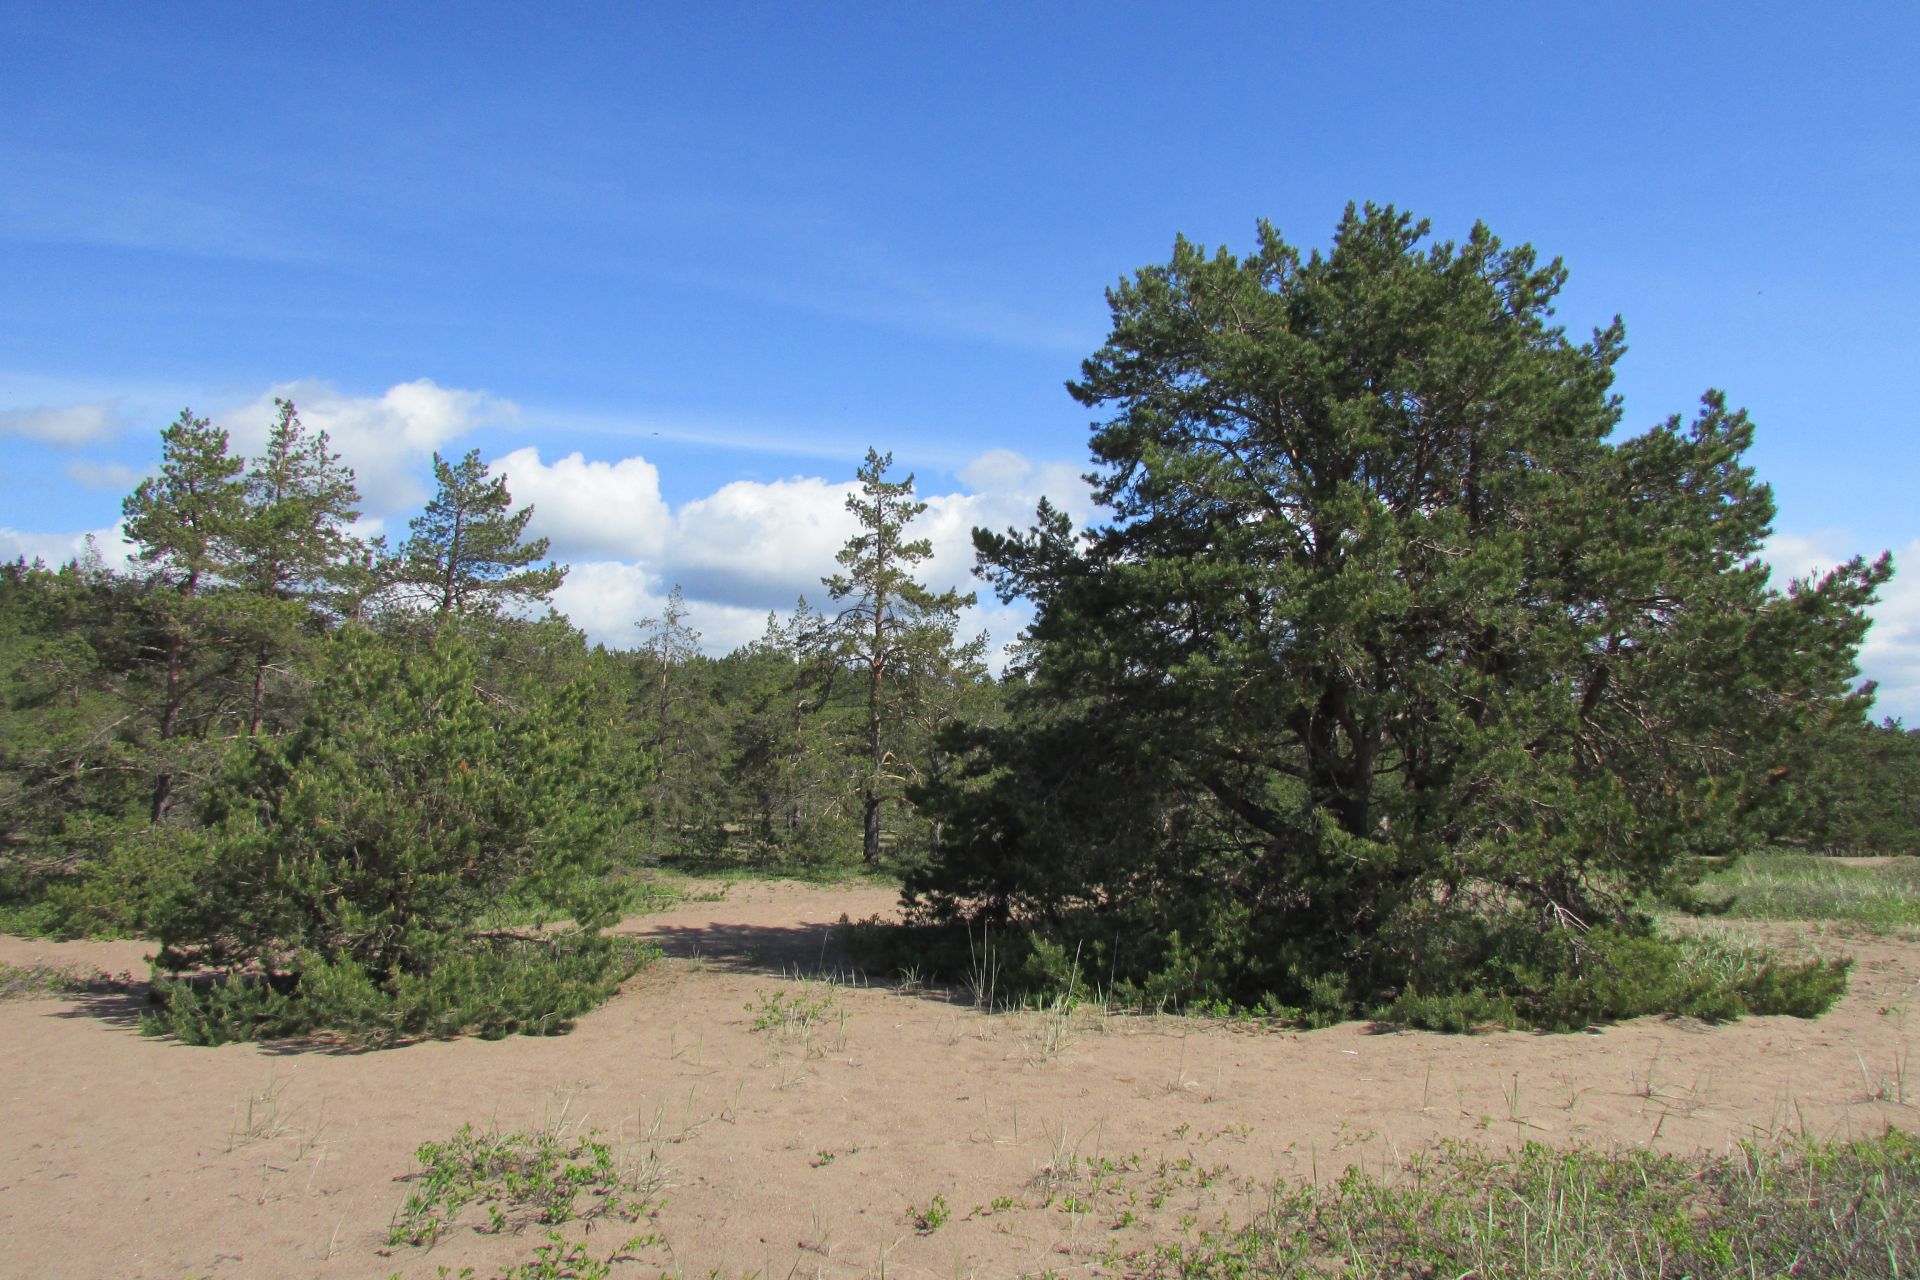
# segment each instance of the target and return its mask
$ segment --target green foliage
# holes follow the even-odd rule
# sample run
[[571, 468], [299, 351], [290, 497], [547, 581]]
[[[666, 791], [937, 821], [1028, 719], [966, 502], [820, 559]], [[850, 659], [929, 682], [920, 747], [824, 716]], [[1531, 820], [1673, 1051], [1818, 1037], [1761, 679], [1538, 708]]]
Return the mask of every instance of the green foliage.
[[230, 571], [234, 583], [260, 597], [288, 599], [318, 598], [330, 587], [341, 587], [366, 550], [349, 529], [360, 513], [354, 474], [332, 450], [327, 433], [308, 434], [292, 401], [275, 398], [277, 418], [269, 430], [264, 452], [249, 465], [244, 478], [245, 517], [230, 535], [235, 548]]
[[87, 989], [89, 982], [69, 969], [43, 964], [16, 965], [0, 961], [0, 1001], [58, 994]]
[[925, 1207], [909, 1206], [907, 1218], [918, 1234], [929, 1235], [937, 1231], [951, 1219], [951, 1208], [943, 1194], [936, 1193]]
[[[287, 660], [320, 627], [324, 588], [343, 574], [359, 547], [343, 530], [356, 502], [351, 475], [318, 440], [304, 435], [292, 405], [283, 401], [265, 453], [252, 467], [229, 453], [226, 434], [188, 412], [162, 434], [161, 466], [123, 504], [137, 569], [124, 577], [104, 569], [95, 550], [58, 572], [14, 565], [0, 594], [0, 675], [6, 679], [7, 752], [0, 756], [0, 815], [16, 858], [0, 894], [21, 897], [87, 877], [103, 850], [102, 838], [138, 812], [155, 824], [178, 821], [198, 800], [198, 782], [218, 767], [219, 739], [236, 730], [251, 733], [297, 718], [298, 682]], [[143, 803], [131, 800], [144, 774]]]
[[176, 421], [162, 432], [162, 461], [158, 475], [145, 479], [123, 503], [126, 538], [136, 546], [136, 559], [158, 571], [184, 597], [192, 597], [202, 583], [220, 576], [229, 564], [232, 544], [244, 519], [244, 459], [228, 455], [228, 434], [184, 408]]
[[[591, 709], [583, 683], [510, 704], [478, 684], [474, 648], [448, 631], [411, 653], [351, 628], [332, 641], [303, 726], [287, 736], [247, 740], [209, 796], [204, 829], [178, 836], [180, 875], [155, 913], [162, 968], [178, 970], [207, 966], [294, 982], [230, 982], [203, 995], [177, 986], [161, 1026], [202, 1041], [243, 1033], [284, 1034], [317, 1026], [390, 1035], [559, 1029], [632, 970], [633, 957], [592, 936], [615, 917], [624, 895], [604, 874], [603, 846], [620, 820], [630, 783], [608, 747], [606, 718]], [[571, 918], [577, 932], [550, 940], [489, 942], [471, 935], [478, 917], [515, 893]]]
[[60, 912], [45, 907], [46, 894], [81, 882], [125, 833], [150, 821], [153, 780], [163, 761], [181, 755], [182, 742], [155, 743], [150, 711], [159, 693], [152, 653], [160, 644], [149, 605], [154, 592], [172, 595], [172, 589], [113, 576], [94, 560], [53, 570], [21, 563], [0, 566], [0, 915], [15, 929], [60, 930]]
[[925, 729], [944, 719], [941, 692], [981, 677], [984, 636], [964, 645], [957, 641], [958, 611], [975, 603], [972, 594], [934, 593], [914, 578], [915, 568], [933, 554], [929, 540], [907, 538], [906, 529], [927, 505], [914, 499], [913, 476], [897, 482], [884, 479], [892, 458], [870, 449], [857, 474], [861, 489], [845, 503], [862, 528], [836, 556], [844, 572], [823, 580], [832, 599], [844, 606], [820, 639], [833, 667], [848, 672], [860, 683], [866, 709], [850, 753], [861, 761], [858, 792], [863, 824], [862, 857], [870, 867], [881, 859], [882, 809], [919, 775], [914, 765], [920, 755], [905, 745], [910, 729]]
[[817, 992], [803, 991], [797, 994], [781, 990], [756, 992], [756, 1000], [745, 1006], [746, 1011], [754, 1014], [752, 1029], [778, 1038], [802, 1040], [809, 1039], [817, 1027], [836, 1011], [837, 1001], [833, 989], [829, 986]]
[[1338, 970], [1294, 970], [1289, 979], [1290, 1000], [1268, 991], [1250, 998], [1236, 994], [1229, 965], [1179, 936], [1128, 939], [1103, 931], [1111, 922], [1098, 913], [1080, 913], [1042, 930], [1015, 928], [966, 931], [954, 924], [887, 925], [876, 920], [842, 923], [842, 945], [871, 969], [888, 970], [913, 962], [925, 979], [972, 987], [986, 1008], [1013, 1008], [1072, 1000], [1074, 992], [1096, 987], [1109, 1007], [1277, 1020], [1311, 1030], [1363, 1017], [1390, 1024], [1458, 1034], [1501, 1026], [1565, 1032], [1644, 1015], [1684, 1015], [1717, 1022], [1755, 1013], [1817, 1017], [1845, 992], [1850, 959], [1792, 959], [1708, 933], [1666, 937], [1606, 930], [1533, 932], [1509, 922], [1465, 919], [1446, 936], [1429, 934], [1407, 968], [1420, 976], [1393, 993], [1367, 993]]
[[151, 938], [169, 916], [180, 893], [204, 867], [205, 847], [196, 840], [182, 838], [178, 832], [150, 825], [145, 816], [116, 822], [80, 815], [62, 832], [70, 848], [82, 855], [86, 872], [46, 887], [34, 913], [38, 931], [64, 937]]
[[512, 510], [505, 476], [491, 477], [476, 448], [455, 464], [433, 455], [437, 492], [423, 513], [409, 524], [410, 536], [399, 552], [398, 584], [407, 595], [440, 614], [486, 614], [547, 601], [565, 578], [566, 570], [550, 562], [541, 568], [537, 563], [547, 552], [548, 540], [522, 541], [533, 507]]
[[[660, 1172], [648, 1162], [622, 1156], [595, 1130], [574, 1138], [556, 1132], [514, 1133], [478, 1132], [468, 1124], [445, 1143], [425, 1142], [415, 1153], [419, 1169], [407, 1178], [417, 1184], [393, 1218], [388, 1235], [389, 1245], [431, 1245], [449, 1230], [469, 1206], [478, 1206], [487, 1216], [482, 1231], [520, 1230], [530, 1223], [553, 1225], [607, 1218], [636, 1222], [659, 1211]], [[626, 1246], [630, 1251], [651, 1241], [640, 1237]]]
[[861, 817], [853, 801], [859, 769], [850, 767], [844, 751], [849, 726], [857, 715], [846, 682], [835, 680], [831, 655], [822, 649], [825, 621], [802, 597], [785, 620], [770, 614], [762, 638], [711, 664], [709, 712], [723, 736], [714, 768], [702, 777], [717, 793], [714, 806], [729, 816], [738, 830], [706, 851], [705, 865], [719, 871], [736, 858], [774, 867], [782, 873], [830, 874], [856, 863], [862, 843]]
[[1778, 777], [1790, 800], [1775, 828], [1779, 843], [1831, 855], [1882, 856], [1920, 854], [1920, 731], [1908, 730], [1892, 718], [1873, 726], [1848, 717], [1806, 734], [1795, 757], [1784, 763]]
[[1826, 1011], [1845, 991], [1851, 959], [1785, 961], [1762, 950], [1703, 935], [1673, 939], [1596, 930], [1585, 935], [1557, 934], [1532, 939], [1519, 929], [1489, 930], [1484, 950], [1445, 961], [1373, 1012], [1383, 1022], [1458, 1033], [1495, 1025], [1565, 1031], [1647, 1014], [1674, 1014], [1721, 1022], [1749, 1014], [1812, 1017]]
[[1699, 900], [1717, 913], [1739, 918], [1848, 921], [1882, 932], [1920, 927], [1920, 860], [1905, 858], [1881, 864], [1851, 864], [1820, 856], [1776, 851], [1749, 855], [1711, 873], [1696, 891]]
[[244, 520], [243, 459], [229, 456], [227, 433], [183, 409], [179, 419], [162, 433], [163, 456], [159, 475], [145, 480], [123, 503], [125, 537], [136, 546], [135, 559], [152, 570], [151, 590], [143, 602], [162, 674], [150, 708], [161, 750], [148, 813], [156, 825], [168, 818], [175, 780], [186, 760], [165, 746], [180, 737], [193, 738], [194, 720], [209, 717], [209, 700], [197, 696], [220, 680], [223, 654], [211, 640], [222, 631], [229, 612], [225, 600], [205, 593], [229, 567], [234, 538]]
[[449, 631], [417, 653], [406, 653], [351, 628], [333, 641], [304, 723], [293, 735], [245, 743], [209, 797], [206, 830], [181, 838], [201, 850], [199, 875], [160, 926], [163, 966], [258, 964], [278, 972], [295, 951], [348, 958], [375, 973], [432, 968], [449, 941], [510, 888], [534, 884], [589, 930], [606, 924], [618, 904], [578, 895], [622, 806], [619, 781], [603, 767], [604, 734], [578, 688], [557, 690], [546, 700], [513, 708], [491, 699], [476, 682], [475, 653]]
[[244, 478], [244, 513], [230, 536], [231, 552], [224, 572], [242, 605], [226, 639], [231, 646], [251, 650], [244, 725], [249, 734], [295, 721], [292, 690], [284, 674], [288, 657], [305, 646], [318, 616], [351, 612], [354, 600], [370, 586], [364, 562], [370, 551], [348, 531], [359, 514], [354, 475], [331, 450], [327, 434], [308, 435], [291, 401], [276, 398], [277, 419], [268, 432], [265, 451], [253, 461]]
[[622, 938], [571, 932], [534, 938], [493, 938], [451, 951], [432, 969], [421, 974], [399, 969], [378, 980], [358, 963], [307, 954], [294, 956], [289, 977], [278, 981], [234, 974], [212, 984], [159, 978], [152, 989], [160, 1008], [142, 1019], [146, 1034], [171, 1035], [193, 1046], [296, 1037], [333, 1031], [365, 1044], [384, 1045], [425, 1037], [555, 1035], [571, 1030], [576, 1019], [613, 996], [623, 981], [660, 954], [655, 945]]
[[1405, 214], [1349, 209], [1328, 252], [1302, 255], [1266, 225], [1246, 258], [1189, 245], [1110, 291], [1114, 330], [1069, 390], [1105, 415], [1091, 440], [1107, 522], [1082, 531], [1045, 504], [1027, 534], [975, 532], [981, 564], [1004, 599], [1028, 598], [1037, 611], [1007, 721], [957, 738], [964, 762], [921, 796], [943, 836], [935, 858], [907, 875], [907, 901], [929, 920], [1011, 920], [1106, 941], [1105, 973], [1170, 994], [1328, 1010], [1338, 974], [1353, 1008], [1391, 999], [1474, 955], [1506, 956], [1549, 1022], [1574, 1017], [1578, 999], [1545, 994], [1579, 952], [1569, 945], [1526, 951], [1525, 938], [1647, 933], [1641, 903], [1682, 891], [1706, 854], [1737, 852], [1778, 824], [1793, 801], [1777, 775], [1814, 727], [1859, 718], [1868, 695], [1849, 688], [1869, 602], [1892, 570], [1884, 558], [1776, 592], [1758, 555], [1773, 513], [1771, 494], [1743, 462], [1753, 427], [1713, 392], [1696, 418], [1613, 440], [1621, 410], [1610, 384], [1625, 341], [1618, 323], [1577, 344], [1550, 320], [1565, 271], [1476, 227], [1464, 244], [1438, 243]]
[[1891, 1130], [1880, 1138], [1840, 1143], [1745, 1144], [1736, 1154], [1677, 1157], [1634, 1149], [1558, 1151], [1532, 1142], [1509, 1154], [1453, 1143], [1435, 1157], [1415, 1157], [1392, 1178], [1377, 1178], [1356, 1167], [1332, 1186], [1275, 1191], [1265, 1211], [1246, 1224], [1132, 1259], [1129, 1274], [1213, 1280], [1322, 1276], [1327, 1257], [1342, 1260], [1342, 1274], [1361, 1280], [1434, 1276], [1584, 1280], [1733, 1280], [1737, 1277], [1803, 1275], [1887, 1278], [1910, 1275], [1920, 1262], [1920, 1141]]

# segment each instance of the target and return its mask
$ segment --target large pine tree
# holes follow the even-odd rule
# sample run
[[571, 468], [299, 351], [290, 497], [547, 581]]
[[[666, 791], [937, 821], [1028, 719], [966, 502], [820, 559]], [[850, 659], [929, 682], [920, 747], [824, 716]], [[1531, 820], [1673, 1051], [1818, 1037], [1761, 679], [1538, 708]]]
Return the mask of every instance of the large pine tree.
[[358, 566], [365, 548], [351, 532], [359, 501], [353, 472], [331, 450], [328, 435], [307, 433], [291, 400], [275, 399], [277, 414], [262, 454], [254, 460], [245, 477], [244, 512], [233, 531], [232, 582], [250, 597], [253, 665], [246, 715], [248, 733], [259, 732], [265, 714], [269, 673], [275, 661], [296, 648], [312, 612], [326, 608]]
[[992, 740], [971, 790], [955, 796], [946, 854], [915, 886], [931, 907], [1052, 915], [1099, 902], [1176, 960], [1198, 941], [1220, 988], [1249, 999], [1268, 989], [1296, 999], [1319, 975], [1338, 974], [1360, 995], [1473, 971], [1510, 938], [1575, 937], [1594, 927], [1636, 928], [1644, 895], [1684, 885], [1701, 854], [1739, 851], [1777, 799], [1785, 744], [1813, 720], [1860, 713], [1853, 656], [1888, 561], [1849, 563], [1821, 580], [1774, 591], [1759, 557], [1774, 503], [1744, 461], [1753, 428], [1715, 392], [1697, 416], [1622, 439], [1612, 373], [1625, 345], [1619, 322], [1577, 343], [1550, 320], [1566, 272], [1477, 228], [1463, 244], [1432, 243], [1425, 223], [1373, 206], [1347, 212], [1329, 252], [1303, 255], [1265, 225], [1247, 258], [1188, 244], [1110, 292], [1113, 332], [1069, 390], [1103, 415], [1091, 439], [1107, 521], [1081, 534], [1050, 509], [1027, 535], [975, 534], [981, 558], [1002, 594], [1037, 606], [1021, 727]]

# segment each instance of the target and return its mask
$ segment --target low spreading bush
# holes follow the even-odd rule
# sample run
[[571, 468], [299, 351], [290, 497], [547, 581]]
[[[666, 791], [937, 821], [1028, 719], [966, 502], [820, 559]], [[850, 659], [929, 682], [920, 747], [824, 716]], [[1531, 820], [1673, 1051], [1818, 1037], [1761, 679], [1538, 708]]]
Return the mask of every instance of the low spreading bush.
[[971, 987], [985, 1003], [1001, 1008], [1045, 1001], [1078, 985], [1123, 1008], [1272, 1018], [1313, 1029], [1360, 1017], [1420, 1029], [1463, 1033], [1492, 1026], [1563, 1031], [1644, 1015], [1678, 1015], [1720, 1022], [1751, 1014], [1820, 1015], [1844, 993], [1851, 962], [1845, 958], [1793, 960], [1722, 938], [1566, 928], [1526, 931], [1502, 923], [1478, 932], [1426, 937], [1406, 971], [1421, 976], [1394, 990], [1362, 991], [1341, 971], [1290, 968], [1286, 992], [1248, 996], [1227, 984], [1222, 958], [1188, 946], [1176, 932], [1156, 951], [1105, 930], [1094, 916], [1037, 928], [966, 928], [933, 924], [897, 926], [873, 920], [843, 925], [844, 943], [873, 970], [912, 969], [926, 979]]
[[432, 970], [419, 974], [397, 971], [380, 981], [352, 961], [300, 956], [291, 979], [272, 980], [256, 975], [230, 976], [212, 983], [161, 979], [153, 987], [159, 1007], [142, 1021], [148, 1034], [169, 1034], [195, 1045], [301, 1036], [328, 1029], [374, 1045], [421, 1037], [564, 1034], [579, 1016], [611, 997], [622, 982], [659, 953], [656, 945], [625, 938], [569, 933], [556, 936], [489, 940], [447, 957]]

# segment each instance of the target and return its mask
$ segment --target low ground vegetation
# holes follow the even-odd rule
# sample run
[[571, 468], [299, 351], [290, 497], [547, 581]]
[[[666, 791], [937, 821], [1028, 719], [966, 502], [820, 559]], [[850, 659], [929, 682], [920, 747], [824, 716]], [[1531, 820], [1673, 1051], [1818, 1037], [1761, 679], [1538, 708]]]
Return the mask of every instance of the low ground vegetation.
[[1208, 964], [1176, 943], [1168, 962], [1139, 980], [1109, 976], [1127, 970], [1115, 959], [1117, 943], [1089, 929], [1081, 934], [1015, 928], [972, 931], [941, 925], [906, 927], [869, 921], [843, 923], [844, 944], [876, 972], [913, 971], [917, 980], [960, 988], [984, 1008], [1042, 1009], [1088, 1001], [1121, 1010], [1254, 1019], [1312, 1029], [1363, 1017], [1388, 1026], [1455, 1032], [1497, 1027], [1565, 1032], [1650, 1014], [1685, 1016], [1718, 1023], [1754, 1013], [1817, 1017], [1845, 992], [1851, 961], [1844, 957], [1786, 956], [1751, 941], [1687, 931], [1640, 936], [1601, 931], [1552, 933], [1515, 945], [1526, 936], [1519, 931], [1498, 935], [1499, 943], [1434, 960], [1421, 983], [1390, 993], [1356, 992], [1335, 977], [1305, 983], [1305, 1001], [1291, 1004], [1269, 994], [1254, 1002], [1236, 1001], [1209, 980]]
[[[1920, 1264], [1920, 1140], [1890, 1130], [1875, 1138], [1823, 1143], [1804, 1139], [1753, 1140], [1726, 1154], [1666, 1155], [1635, 1148], [1553, 1147], [1531, 1142], [1510, 1150], [1457, 1140], [1377, 1173], [1355, 1166], [1330, 1183], [1253, 1188], [1222, 1164], [1067, 1154], [1043, 1171], [1025, 1192], [960, 1212], [943, 1191], [907, 1206], [903, 1224], [918, 1235], [933, 1236], [953, 1221], [1041, 1211], [1084, 1222], [1113, 1241], [1094, 1251], [1095, 1274], [1211, 1280], [1311, 1280], [1333, 1274], [1377, 1280], [1423, 1280], [1439, 1276], [1557, 1280], [1732, 1280], [1736, 1277], [1836, 1276], [1896, 1280]], [[671, 1249], [656, 1227], [612, 1247], [564, 1230], [571, 1224], [644, 1223], [657, 1217], [668, 1178], [654, 1159], [593, 1132], [481, 1132], [468, 1125], [448, 1141], [423, 1144], [387, 1236], [390, 1248], [429, 1248], [456, 1228], [491, 1234], [543, 1233], [527, 1259], [497, 1277], [638, 1275]], [[1170, 1206], [1219, 1201], [1224, 1190], [1236, 1203], [1261, 1202], [1252, 1216], [1176, 1214]], [[1142, 1230], [1160, 1239], [1137, 1244]]]
[[1899, 858], [1861, 862], [1783, 851], [1751, 854], [1708, 876], [1696, 891], [1703, 905], [1719, 914], [1740, 919], [1840, 921], [1884, 933], [1920, 930], [1920, 858]]
[[1452, 1276], [1621, 1280], [1703, 1280], [1740, 1277], [1822, 1276], [1894, 1280], [1920, 1267], [1920, 1140], [1895, 1130], [1878, 1138], [1836, 1143], [1746, 1144], [1730, 1155], [1664, 1156], [1641, 1150], [1558, 1150], [1530, 1142], [1514, 1153], [1457, 1144], [1410, 1161], [1396, 1175], [1380, 1178], [1356, 1170], [1327, 1187], [1274, 1188], [1263, 1211], [1249, 1221], [1200, 1232], [1197, 1239], [1159, 1247], [1132, 1261], [1132, 1274], [1200, 1280], [1341, 1276], [1382, 1280]]

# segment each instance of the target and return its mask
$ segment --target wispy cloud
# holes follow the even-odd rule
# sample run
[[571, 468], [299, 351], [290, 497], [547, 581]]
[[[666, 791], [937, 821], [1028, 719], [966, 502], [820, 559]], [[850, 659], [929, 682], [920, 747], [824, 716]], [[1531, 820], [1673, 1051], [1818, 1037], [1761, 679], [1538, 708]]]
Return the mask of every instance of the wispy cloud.
[[[685, 415], [665, 416], [603, 414], [541, 407], [525, 409], [521, 420], [529, 432], [554, 431], [595, 435], [647, 448], [654, 444], [686, 444], [779, 459], [808, 459], [855, 465], [873, 439], [848, 430], [844, 424], [768, 423], [734, 420], [721, 421]], [[916, 449], [916, 455], [935, 465], [957, 465], [970, 455], [958, 450]]]
[[7, 183], [0, 184], [0, 237], [28, 243], [87, 245], [174, 253], [198, 257], [284, 262], [339, 259], [344, 246], [327, 242], [310, 228], [262, 213], [240, 194], [221, 196], [180, 189], [180, 173], [161, 166], [129, 171], [124, 156], [111, 159], [73, 154], [51, 155], [19, 149], [3, 157], [10, 171]]
[[120, 424], [117, 402], [112, 401], [60, 406], [37, 406], [0, 410], [0, 436], [31, 439], [65, 448], [78, 448], [102, 442], [119, 434]]
[[1097, 347], [1105, 335], [1103, 314], [1060, 315], [981, 296], [966, 281], [941, 279], [895, 265], [884, 251], [852, 256], [842, 245], [813, 246], [773, 271], [732, 273], [708, 266], [675, 268], [652, 262], [630, 264], [637, 273], [683, 286], [713, 291], [787, 310], [901, 330], [929, 337], [958, 339], [1050, 353], [1083, 355]]
[[65, 465], [62, 472], [84, 488], [101, 491], [130, 492], [140, 481], [141, 473], [135, 469], [116, 462], [87, 459], [75, 459]]

